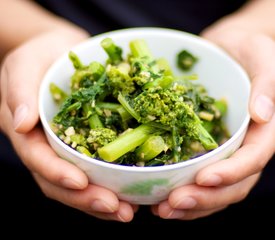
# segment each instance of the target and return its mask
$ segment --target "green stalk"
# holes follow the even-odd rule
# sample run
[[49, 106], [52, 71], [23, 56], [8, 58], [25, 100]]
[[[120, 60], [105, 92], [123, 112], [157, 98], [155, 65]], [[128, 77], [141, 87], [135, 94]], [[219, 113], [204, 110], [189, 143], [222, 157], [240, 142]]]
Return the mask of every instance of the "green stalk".
[[129, 43], [129, 47], [132, 55], [134, 58], [139, 58], [146, 57], [150, 59], [148, 60], [153, 60], [153, 57], [151, 52], [145, 40], [141, 39], [137, 39], [135, 40], [134, 40]]
[[88, 122], [91, 129], [101, 128], [104, 127], [104, 126], [99, 117], [97, 113], [96, 114], [94, 107], [93, 109], [90, 103], [85, 103], [84, 105], [83, 103], [83, 108], [84, 114], [87, 118], [88, 116]]
[[164, 141], [162, 137], [160, 136], [151, 136], [140, 146], [139, 146], [135, 152], [137, 157], [142, 161], [148, 161], [154, 158], [158, 155], [164, 150], [166, 146]]
[[132, 118], [133, 118], [132, 115], [129, 114], [122, 105], [117, 103], [104, 102], [100, 102], [96, 104], [97, 107], [101, 109], [107, 109], [111, 111], [111, 112], [115, 112], [119, 113], [120, 116], [122, 120], [122, 122], [126, 123], [126, 122]]
[[217, 142], [216, 142], [207, 130], [203, 127], [202, 122], [198, 116], [191, 107], [186, 104], [184, 106], [186, 113], [185, 111], [185, 115], [190, 119], [185, 123], [180, 126], [187, 129], [188, 135], [193, 136], [196, 140], [200, 141], [203, 146], [205, 149], [206, 150], [211, 150], [217, 148], [218, 146]]
[[214, 149], [218, 147], [218, 145], [217, 143], [209, 133], [202, 125], [203, 124], [199, 124], [197, 128], [197, 131], [198, 139], [201, 143], [205, 149], [206, 150], [210, 150]]
[[147, 83], [143, 85], [142, 89], [145, 90], [143, 89], [148, 89], [154, 87], [158, 87], [158, 86], [164, 89], [170, 87], [173, 82], [173, 80], [174, 80], [172, 76], [163, 76], [163, 77], [155, 79], [154, 81], [150, 82]]
[[174, 75], [172, 69], [167, 60], [168, 59], [163, 58], [159, 58], [158, 60], [157, 58], [157, 65], [160, 71], [163, 71], [163, 75], [165, 76], [169, 76], [173, 77]]
[[88, 156], [88, 157], [92, 157], [93, 156], [88, 149], [82, 146], [77, 146], [76, 149], [77, 151]]
[[88, 120], [90, 128], [93, 129], [99, 128], [103, 128], [104, 126], [101, 121], [99, 117], [96, 113], [95, 113], [91, 115]]
[[173, 158], [173, 162], [176, 163], [180, 161], [181, 150], [180, 137], [178, 132], [179, 130], [176, 126], [172, 127], [171, 135], [172, 137], [172, 144]]
[[117, 111], [119, 114], [123, 122], [128, 122], [131, 118], [132, 120], [133, 116], [127, 112], [123, 106], [121, 104], [120, 106], [117, 110]]
[[214, 106], [220, 111], [221, 115], [221, 116], [225, 116], [227, 112], [227, 107], [228, 109], [227, 103], [225, 99], [219, 99], [221, 100], [217, 100], [214, 102]]
[[91, 74], [93, 81], [98, 81], [102, 75], [103, 75], [105, 71], [105, 67], [101, 64], [98, 62], [94, 61], [93, 63], [92, 61], [88, 67], [88, 72]]
[[74, 52], [70, 51], [69, 53], [69, 57], [75, 69], [81, 69], [85, 67], [82, 62], [81, 62], [79, 58]]
[[121, 135], [113, 141], [106, 145], [101, 148], [98, 149], [98, 153], [100, 157], [101, 158], [106, 161], [111, 162], [112, 162], [118, 159], [118, 158], [131, 151], [145, 142], [151, 134], [154, 134], [159, 131], [157, 130], [149, 124], [143, 124], [132, 130], [128, 131]]
[[124, 107], [127, 112], [139, 122], [141, 117], [138, 115], [130, 105], [124, 96], [120, 93], [119, 92], [118, 99], [118, 100], [123, 107]]
[[103, 109], [107, 109], [113, 112], [118, 112], [118, 110], [121, 106], [121, 105], [117, 103], [107, 102], [97, 102], [96, 105], [98, 108]]
[[50, 89], [51, 95], [52, 95], [55, 102], [59, 105], [61, 105], [68, 96], [67, 93], [66, 93], [54, 83], [50, 83]]
[[123, 61], [122, 54], [122, 49], [115, 44], [111, 38], [106, 38], [101, 41], [101, 45], [102, 47], [108, 55], [109, 57], [109, 61], [110, 63], [116, 65]]

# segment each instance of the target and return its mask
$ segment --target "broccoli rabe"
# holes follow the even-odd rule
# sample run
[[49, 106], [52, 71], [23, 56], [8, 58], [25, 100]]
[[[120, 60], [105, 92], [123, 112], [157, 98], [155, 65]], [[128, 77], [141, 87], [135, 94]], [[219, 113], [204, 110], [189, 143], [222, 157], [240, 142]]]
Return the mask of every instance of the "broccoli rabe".
[[68, 96], [66, 92], [65, 92], [56, 85], [57, 84], [51, 83], [50, 86], [50, 91], [53, 98], [55, 102], [59, 105], [61, 105], [63, 102], [67, 97]]
[[97, 62], [92, 62], [87, 66], [84, 65], [80, 60], [75, 53], [71, 52], [70, 51], [69, 56], [69, 57], [73, 64], [74, 65], [75, 71], [71, 78], [71, 89], [72, 91], [77, 90], [82, 87], [86, 88], [92, 85], [97, 81], [98, 81], [105, 71], [105, 69], [103, 65]]
[[195, 140], [200, 141], [207, 151], [216, 148], [217, 144], [211, 136], [204, 128], [200, 119], [194, 111], [193, 108], [193, 103], [185, 103], [184, 98], [185, 90], [182, 88], [174, 87], [173, 85], [169, 88], [164, 89], [160, 87], [151, 88], [141, 93], [133, 99], [129, 100], [129, 104], [133, 106], [133, 110], [138, 117], [138, 120], [143, 123], [147, 123], [152, 121], [161, 123], [161, 124], [172, 127], [171, 129], [175, 126], [180, 129], [184, 129], [184, 133]]
[[179, 52], [177, 56], [177, 64], [180, 69], [184, 71], [188, 71], [192, 69], [197, 61], [198, 61], [198, 58], [196, 57], [188, 51], [187, 50], [183, 50]]
[[113, 96], [117, 97], [119, 93], [120, 92], [124, 94], [129, 94], [133, 93], [136, 89], [135, 87], [135, 83], [131, 77], [129, 75], [130, 65], [127, 63], [121, 63], [115, 66], [109, 65], [108, 66], [106, 70], [107, 77], [109, 81], [112, 88], [112, 90]]
[[[207, 90], [201, 85], [193, 82], [198, 76], [194, 74], [182, 76], [175, 76], [168, 62], [163, 58], [155, 58], [151, 52], [148, 44], [142, 39], [135, 39], [129, 42], [129, 53], [123, 57], [122, 49], [110, 38], [106, 38], [101, 41], [101, 46], [106, 53], [106, 60], [104, 64], [94, 61], [87, 65], [83, 64], [75, 53], [70, 52], [69, 57], [75, 69], [70, 81], [71, 90], [69, 94], [62, 91], [57, 85], [51, 84], [50, 88], [54, 99], [60, 106], [58, 113], [53, 117], [52, 128], [62, 141], [83, 154], [104, 161], [125, 165], [150, 166], [170, 164], [191, 159], [214, 149], [228, 139], [229, 135], [223, 119], [227, 111], [227, 103], [223, 100], [217, 100], [207, 94]], [[175, 57], [183, 70], [191, 70], [194, 64], [198, 59], [184, 49]]]
[[101, 41], [101, 45], [102, 47], [108, 55], [109, 58], [108, 58], [106, 62], [110, 64], [115, 65], [119, 64], [123, 59], [122, 54], [122, 48], [116, 45], [111, 38], [106, 38]]
[[108, 144], [107, 144], [103, 147], [98, 149], [98, 153], [101, 158], [107, 161], [111, 162], [116, 160], [120, 157], [129, 152], [134, 150], [141, 145], [151, 136], [162, 133], [165, 130], [161, 129], [157, 129], [156, 126], [148, 124], [142, 124], [137, 127], [133, 129], [129, 129], [114, 140]]
[[87, 141], [88, 145], [89, 145], [95, 150], [97, 150], [99, 148], [104, 146], [113, 141], [117, 138], [117, 133], [111, 129], [102, 127], [104, 128], [98, 127], [100, 128], [91, 129], [88, 136]]

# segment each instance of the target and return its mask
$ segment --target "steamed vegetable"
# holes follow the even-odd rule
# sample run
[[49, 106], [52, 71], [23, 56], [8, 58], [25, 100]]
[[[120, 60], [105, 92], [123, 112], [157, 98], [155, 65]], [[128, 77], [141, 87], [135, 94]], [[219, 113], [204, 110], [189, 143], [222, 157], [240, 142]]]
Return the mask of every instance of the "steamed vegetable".
[[[59, 87], [52, 83], [51, 88], [52, 95], [60, 107], [58, 112], [52, 120], [52, 128], [59, 138], [77, 151], [100, 160], [125, 165], [150, 166], [169, 164], [187, 160], [212, 150], [228, 139], [229, 135], [223, 119], [227, 111], [226, 101], [209, 96], [204, 86], [194, 82], [194, 74], [179, 76], [175, 76], [168, 62], [163, 58], [155, 58], [144, 40], [136, 39], [129, 42], [129, 53], [124, 57], [122, 49], [110, 38], [104, 38], [101, 43], [101, 47], [106, 51], [106, 60], [104, 64], [94, 61], [87, 65], [83, 64], [75, 53], [70, 52], [69, 57], [75, 69], [70, 81], [71, 93], [65, 93]], [[191, 70], [198, 59], [184, 49], [175, 58], [181, 70]]]

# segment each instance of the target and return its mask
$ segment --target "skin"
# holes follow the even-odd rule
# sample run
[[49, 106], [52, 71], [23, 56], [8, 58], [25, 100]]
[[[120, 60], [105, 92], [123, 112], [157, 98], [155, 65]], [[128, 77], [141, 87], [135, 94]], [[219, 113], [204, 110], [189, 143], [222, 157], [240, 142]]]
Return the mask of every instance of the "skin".
[[172, 219], [191, 220], [209, 215], [219, 211], [234, 203], [241, 201], [247, 196], [259, 179], [262, 171], [275, 152], [275, 117], [274, 113], [275, 91], [275, 71], [273, 65], [275, 58], [275, 46], [274, 41], [275, 27], [267, 23], [273, 18], [272, 11], [275, 6], [275, 2], [271, 0], [259, 1], [254, 0], [250, 2], [239, 11], [232, 15], [222, 19], [202, 32], [202, 36], [219, 45], [235, 58], [246, 70], [250, 77], [252, 84], [252, 90], [250, 98], [249, 109], [252, 120], [249, 127], [248, 132], [240, 149], [233, 155], [229, 158], [206, 167], [197, 174], [196, 179], [196, 184], [181, 187], [173, 191], [167, 200], [157, 205], [152, 207], [152, 212], [157, 215], [163, 218]]
[[[1, 98], [0, 107], [0, 127], [2, 132], [7, 135], [21, 160], [30, 171], [44, 194], [50, 198], [101, 219], [128, 222], [132, 220], [138, 207], [119, 200], [113, 192], [103, 188], [89, 184], [86, 175], [76, 167], [58, 157], [49, 146], [41, 127], [37, 124], [39, 119], [37, 101], [39, 85], [43, 75], [51, 63], [64, 52], [77, 43], [89, 37], [88, 33], [76, 26], [47, 12], [30, 1], [2, 0], [0, 4], [0, 9], [7, 9], [0, 14], [0, 55], [2, 55], [0, 91]], [[244, 8], [232, 15], [222, 19], [214, 25], [205, 30], [202, 35], [222, 47], [245, 67], [251, 79], [252, 89], [249, 108], [252, 120], [250, 127], [242, 147], [230, 158], [207, 167], [200, 171], [196, 177], [196, 184], [185, 186], [174, 190], [166, 201], [152, 207], [153, 214], [165, 218], [188, 220], [206, 216], [223, 209], [229, 205], [244, 199], [257, 182], [263, 169], [274, 153], [275, 127], [274, 107], [275, 97], [275, 70], [271, 67], [275, 57], [275, 46], [273, 42], [275, 31], [270, 24], [273, 14], [271, 10], [275, 5], [274, 0], [252, 0]], [[24, 27], [24, 31], [17, 28], [19, 24]]]
[[[39, 85], [44, 73], [52, 62], [63, 53], [79, 42], [89, 37], [89, 34], [81, 29], [54, 16], [28, 1], [2, 0], [0, 3], [0, 9], [13, 9], [6, 17], [4, 12], [0, 19], [0, 28], [2, 32], [0, 38], [2, 55], [6, 54], [2, 61], [0, 81], [1, 96], [0, 115], [1, 120], [0, 127], [3, 133], [7, 135], [11, 141], [17, 154], [25, 165], [31, 172], [34, 178], [44, 194], [49, 198], [54, 199], [74, 208], [101, 219], [112, 220], [124, 222], [131, 221], [137, 208], [125, 202], [119, 201], [115, 194], [108, 190], [94, 185], [88, 184], [88, 180], [85, 174], [76, 167], [60, 158], [56, 155], [50, 147], [40, 126], [37, 125], [39, 119], [37, 102]], [[19, 24], [28, 26], [28, 31], [26, 30], [19, 36], [14, 39], [10, 28], [17, 29], [18, 22], [11, 21], [9, 28], [5, 23], [6, 18], [13, 15], [17, 16], [14, 21], [23, 21]], [[30, 17], [26, 21], [25, 17], [26, 15]], [[41, 22], [37, 26], [35, 22]]]

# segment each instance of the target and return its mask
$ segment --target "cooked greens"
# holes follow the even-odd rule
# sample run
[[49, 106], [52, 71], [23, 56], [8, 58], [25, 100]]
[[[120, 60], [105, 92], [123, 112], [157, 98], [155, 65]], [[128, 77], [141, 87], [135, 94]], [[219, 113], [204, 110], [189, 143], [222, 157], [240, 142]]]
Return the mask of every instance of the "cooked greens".
[[191, 70], [198, 60], [199, 59], [188, 51], [184, 49], [185, 50], [180, 51], [177, 56], [177, 64], [179, 68], [185, 71], [187, 71]]
[[[175, 76], [168, 62], [162, 58], [157, 59], [152, 54], [146, 42], [142, 39], [136, 39], [129, 42], [129, 54], [123, 58], [123, 50], [110, 38], [106, 38], [101, 41], [101, 46], [106, 53], [106, 62], [102, 64], [96, 61], [92, 61], [87, 65], [83, 64], [75, 53], [70, 52], [69, 57], [75, 69], [70, 81], [71, 93], [66, 93], [55, 84], [51, 83], [50, 88], [53, 98], [60, 107], [58, 112], [54, 117], [51, 124], [53, 131], [61, 140], [79, 152], [102, 161], [125, 165], [146, 166], [166, 165], [188, 160], [212, 150], [216, 148], [230, 137], [224, 122], [224, 117], [227, 111], [227, 103], [223, 99], [217, 100], [209, 96], [204, 86], [194, 82], [194, 75]], [[181, 61], [185, 66], [179, 68], [188, 72], [198, 60], [186, 50], [182, 50], [175, 58], [177, 62]]]

